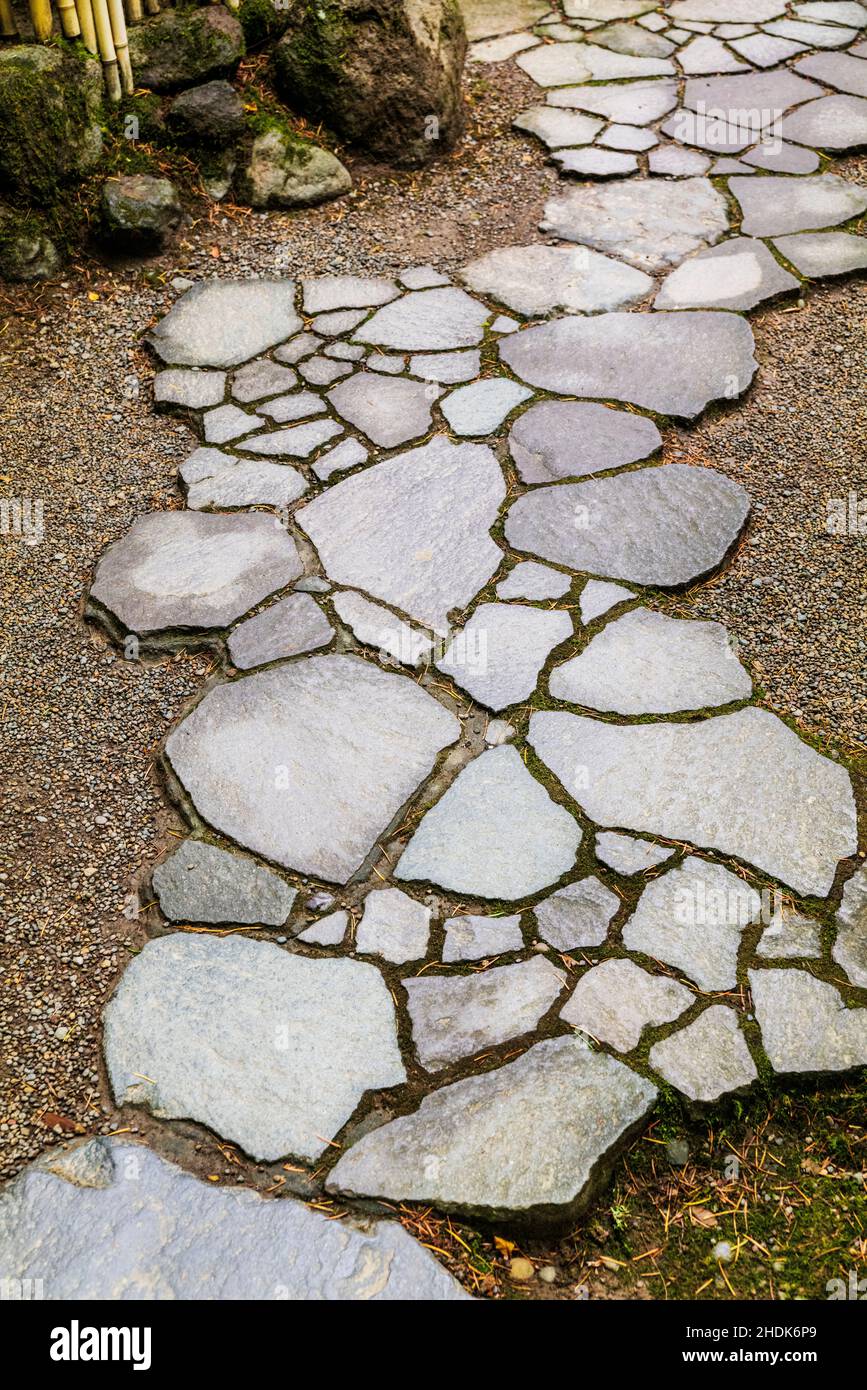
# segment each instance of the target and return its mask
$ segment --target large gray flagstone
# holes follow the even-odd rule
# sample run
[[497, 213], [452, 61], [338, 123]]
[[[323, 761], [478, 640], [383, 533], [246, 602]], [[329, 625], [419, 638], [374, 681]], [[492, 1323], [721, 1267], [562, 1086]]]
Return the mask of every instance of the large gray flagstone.
[[669, 177], [684, 178], [706, 173], [710, 162], [707, 157], [695, 150], [690, 150], [672, 145], [667, 145], [651, 151], [648, 157], [648, 169], [651, 174]]
[[359, 954], [375, 954], [391, 962], [400, 963], [423, 958], [427, 952], [430, 929], [431, 909], [397, 888], [373, 889], [365, 898], [363, 915], [356, 932], [355, 948]]
[[790, 235], [774, 239], [774, 245], [799, 273], [809, 278], [818, 278], [843, 274], [867, 267], [867, 238], [859, 237], [846, 233], [827, 232]]
[[269, 595], [299, 577], [303, 566], [292, 538], [268, 516], [228, 516], [184, 511], [154, 513], [140, 517], [126, 535], [109, 547], [98, 564], [89, 597], [116, 618], [129, 631], [143, 635], [171, 629], [212, 629], [225, 627]]
[[820, 162], [819, 156], [814, 150], [781, 141], [775, 143], [772, 141], [758, 144], [754, 149], [743, 154], [740, 167], [732, 172], [747, 173], [749, 166], [783, 174], [805, 174], [814, 172], [819, 166]]
[[681, 21], [738, 22], [757, 24], [763, 23], [785, 13], [785, 0], [678, 0], [667, 7], [667, 13], [672, 23], [676, 24]]
[[389, 610], [366, 599], [360, 594], [350, 591], [335, 594], [333, 602], [338, 618], [349, 626], [358, 642], [378, 649], [382, 659], [392, 658], [406, 665], [415, 666], [425, 658], [433, 646], [433, 640], [404, 622]]
[[506, 516], [505, 539], [516, 549], [568, 567], [635, 583], [677, 588], [712, 572], [721, 563], [742, 531], [749, 512], [749, 498], [741, 486], [710, 469], [670, 464], [633, 471], [609, 478], [537, 489], [517, 499]]
[[551, 149], [589, 144], [604, 127], [604, 120], [582, 113], [555, 108], [547, 105], [542, 105], [529, 108], [518, 115], [512, 122], [514, 128], [536, 136]]
[[482, 379], [452, 391], [441, 404], [442, 414], [453, 433], [463, 436], [486, 436], [496, 431], [511, 412], [532, 396], [530, 389], [504, 377]]
[[688, 75], [710, 73], [739, 72], [749, 70], [749, 64], [741, 61], [718, 39], [708, 35], [696, 35], [678, 51], [678, 62], [683, 72]]
[[558, 166], [561, 172], [574, 174], [581, 178], [593, 178], [604, 179], [627, 176], [637, 172], [639, 167], [637, 158], [634, 154], [622, 153], [595, 147], [590, 149], [560, 150], [553, 152], [552, 159]]
[[847, 1008], [839, 992], [831, 985], [800, 969], [792, 967], [779, 969], [756, 969], [748, 972], [755, 1012], [767, 1056], [775, 1072], [787, 1074], [847, 1071], [867, 1064], [867, 1008]]
[[294, 308], [295, 285], [293, 281], [248, 280], [244, 281], [211, 280], [197, 285], [185, 293], [148, 335], [149, 341], [163, 361], [178, 365], [226, 367], [235, 366], [285, 340], [303, 326]]
[[584, 974], [560, 1014], [566, 1022], [597, 1040], [608, 1044], [621, 1052], [629, 1052], [637, 1046], [646, 1026], [656, 1026], [673, 1021], [694, 1002], [694, 996], [685, 986], [665, 976], [653, 976], [630, 960], [610, 959], [593, 967]]
[[681, 315], [611, 313], [589, 319], [570, 317], [532, 326], [510, 336], [499, 345], [500, 356], [518, 377], [534, 386], [564, 394], [623, 401], [659, 413], [694, 419], [713, 400], [734, 398], [746, 391], [756, 370], [753, 335], [748, 322], [730, 313], [698, 311]]
[[517, 55], [516, 62], [540, 87], [551, 87], [594, 81], [618, 81], [622, 79], [674, 75], [675, 69], [670, 59], [639, 57], [616, 53], [588, 42], [545, 44]]
[[661, 133], [687, 145], [694, 145], [716, 155], [731, 155], [739, 152], [754, 142], [766, 128], [764, 112], [750, 109], [737, 121], [727, 119], [719, 108], [720, 113], [713, 115], [698, 113], [684, 107], [671, 114], [660, 128]]
[[166, 749], [172, 768], [203, 819], [232, 839], [279, 864], [335, 882], [346, 882], [431, 769], [438, 753], [459, 736], [458, 721], [407, 677], [384, 672], [354, 656], [324, 655], [277, 667], [213, 688], [168, 738]]
[[582, 834], [577, 823], [530, 774], [517, 751], [506, 745], [485, 751], [464, 768], [440, 800], [426, 812], [397, 865], [394, 876], [400, 881], [429, 881], [451, 891], [484, 898], [519, 900], [550, 886], [572, 867]]
[[867, 97], [867, 62], [862, 58], [854, 57], [850, 54], [832, 53], [807, 54], [794, 65], [797, 71], [817, 80], [826, 85], [857, 96]]
[[465, 267], [460, 273], [470, 287], [497, 300], [525, 316], [540, 316], [557, 309], [579, 313], [597, 313], [608, 312], [639, 300], [653, 290], [653, 281], [643, 272], [583, 247], [533, 245], [501, 248], [488, 253]]
[[196, 410], [218, 405], [224, 398], [226, 373], [217, 371], [201, 371], [169, 368], [160, 372], [155, 376], [153, 385], [155, 405], [178, 406], [185, 409]]
[[294, 467], [262, 460], [233, 460], [233, 466], [219, 469], [216, 473], [189, 486], [186, 495], [187, 507], [196, 510], [207, 508], [238, 508], [260, 505], [283, 507], [296, 500], [307, 490], [307, 481]]
[[806, 0], [806, 3], [796, 3], [793, 7], [798, 18], [815, 21], [850, 25], [856, 28], [867, 24], [867, 8], [855, 0]]
[[448, 613], [453, 609], [465, 607], [499, 567], [503, 556], [489, 534], [506, 491], [502, 473], [491, 451], [481, 444], [456, 444], [437, 436], [430, 443], [377, 465], [339, 483], [296, 513], [296, 519], [316, 547], [328, 576], [336, 583], [358, 588], [445, 634], [449, 629]]
[[458, 351], [415, 355], [410, 360], [409, 368], [411, 373], [425, 380], [453, 384], [472, 380], [480, 373], [480, 352], [476, 349]]
[[281, 599], [262, 612], [240, 623], [229, 636], [227, 644], [230, 658], [236, 667], [245, 670], [273, 661], [316, 649], [328, 644], [335, 633], [323, 612], [309, 594], [295, 593]]
[[620, 907], [620, 898], [596, 878], [591, 876], [569, 884], [538, 903], [533, 910], [541, 937], [558, 951], [567, 952], [574, 949], [598, 946], [604, 944], [610, 924]]
[[172, 922], [261, 924], [281, 927], [288, 918], [297, 890], [272, 871], [246, 857], [231, 853], [200, 840], [187, 840], [153, 871], [153, 886], [163, 915]]
[[856, 873], [846, 882], [840, 907], [836, 916], [837, 935], [832, 953], [834, 960], [842, 967], [854, 985], [867, 989], [867, 866], [862, 864]]
[[248, 363], [234, 373], [232, 385], [232, 396], [245, 404], [284, 391], [288, 391], [297, 384], [297, 374], [290, 368], [278, 364], [264, 357]]
[[202, 1123], [258, 1160], [271, 1161], [289, 1155], [316, 1160], [350, 1117], [367, 1090], [404, 1082], [392, 998], [379, 971], [374, 966], [343, 959], [311, 959], [284, 951], [277, 946], [232, 935], [225, 937], [177, 933], [148, 942], [127, 968], [105, 1012], [104, 1054], [116, 1102], [142, 1104], [159, 1118], [188, 1118]]
[[641, 15], [654, 8], [653, 0], [564, 0], [564, 12], [569, 18], [608, 21], [630, 18]]
[[725, 1005], [714, 1005], [707, 1009], [692, 1023], [654, 1045], [649, 1052], [649, 1064], [670, 1084], [694, 1101], [711, 1102], [723, 1096], [750, 1086], [759, 1075], [733, 1010]]
[[549, 105], [589, 111], [604, 116], [610, 121], [635, 125], [646, 125], [659, 119], [677, 105], [677, 84], [669, 80], [636, 81], [625, 84], [578, 86], [555, 89], [548, 92], [546, 100]]
[[278, 397], [257, 408], [256, 413], [280, 424], [284, 424], [307, 418], [324, 412], [327, 408], [320, 395], [314, 392], [304, 390]]
[[781, 134], [790, 141], [824, 150], [842, 150], [855, 148], [867, 144], [867, 100], [853, 95], [833, 94], [805, 104], [784, 118], [781, 125]]
[[825, 895], [831, 891], [838, 861], [854, 853], [857, 843], [856, 814], [852, 785], [846, 769], [814, 751], [766, 709], [750, 708], [690, 724], [663, 723], [622, 726], [561, 712], [538, 712], [531, 717], [529, 738], [533, 748], [593, 821], [711, 848], [743, 859], [805, 894]]
[[763, 242], [747, 237], [736, 237], [718, 246], [699, 253], [684, 262], [666, 278], [654, 302], [655, 310], [714, 308], [743, 311], [782, 293], [800, 288], [800, 281], [782, 268]]
[[523, 1218], [534, 1222], [571, 1220], [589, 1205], [606, 1179], [619, 1146], [647, 1115], [658, 1094], [651, 1084], [608, 1055], [592, 1052], [579, 1037], [563, 1037], [540, 1043], [504, 1067], [451, 1084], [427, 1096], [415, 1113], [395, 1119], [365, 1136], [343, 1154], [326, 1183], [330, 1191], [396, 1200], [428, 1202], [443, 1210], [508, 1219]]
[[396, 298], [400, 292], [398, 287], [393, 281], [382, 278], [347, 275], [327, 275], [303, 281], [303, 301], [305, 313], [314, 314], [340, 309], [380, 306]]
[[285, 427], [263, 434], [258, 434], [243, 442], [242, 446], [245, 452], [265, 456], [280, 457], [307, 458], [330, 439], [343, 433], [343, 428], [337, 421], [330, 419], [314, 419], [309, 422]]
[[594, 403], [549, 400], [538, 403], [522, 414], [512, 427], [509, 436], [509, 451], [524, 482], [533, 484], [583, 476], [632, 463], [649, 456], [662, 445], [661, 435], [653, 422], [645, 417]]
[[627, 54], [638, 57], [667, 58], [677, 47], [670, 40], [641, 27], [625, 22], [615, 22], [593, 32], [593, 43], [610, 49], [615, 52]]
[[432, 427], [431, 406], [442, 391], [421, 382], [362, 371], [342, 382], [327, 393], [328, 399], [339, 415], [362, 431], [376, 444], [389, 448], [405, 443], [426, 433]]
[[832, 173], [801, 177], [772, 176], [758, 179], [735, 176], [729, 180], [729, 188], [743, 210], [742, 231], [749, 236], [766, 237], [819, 229], [840, 224], [863, 213], [867, 207], [867, 191]]
[[756, 33], [745, 37], [732, 40], [730, 46], [750, 62], [759, 67], [772, 67], [784, 62], [795, 54], [804, 51], [804, 45], [763, 33]]
[[420, 352], [473, 347], [482, 340], [484, 324], [490, 315], [489, 310], [455, 286], [412, 292], [381, 308], [354, 335], [357, 341], [397, 350]]
[[540, 672], [552, 650], [573, 635], [573, 622], [567, 612], [540, 608], [514, 603], [486, 603], [478, 606], [467, 624], [456, 636], [436, 665], [481, 704], [498, 711], [528, 698], [535, 690]]
[[783, 112], [797, 104], [823, 95], [822, 89], [815, 83], [783, 67], [772, 70], [704, 78], [691, 78], [685, 85], [684, 106], [694, 112], [704, 112], [709, 118], [712, 113], [736, 127], [747, 128], [773, 126]]
[[849, 29], [835, 25], [823, 25], [799, 20], [783, 19], [775, 21], [767, 26], [767, 32], [788, 39], [803, 43], [813, 48], [830, 48], [843, 47], [858, 38], [858, 29]]
[[445, 963], [494, 957], [500, 954], [522, 950], [524, 944], [520, 926], [520, 915], [490, 917], [468, 914], [448, 919], [444, 924], [445, 936], [442, 958]]
[[602, 187], [579, 187], [552, 197], [546, 205], [542, 228], [568, 240], [614, 254], [641, 270], [657, 271], [677, 264], [693, 251], [719, 240], [729, 228], [725, 199], [707, 178], [688, 178], [669, 186], [650, 180], [620, 183]]

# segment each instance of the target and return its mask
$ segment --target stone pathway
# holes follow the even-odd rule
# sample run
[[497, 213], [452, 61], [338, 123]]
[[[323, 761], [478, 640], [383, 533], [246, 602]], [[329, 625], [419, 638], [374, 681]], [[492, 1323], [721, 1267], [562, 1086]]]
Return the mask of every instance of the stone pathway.
[[[478, 42], [474, 62], [516, 61], [540, 87], [539, 102], [514, 123], [547, 146], [564, 182], [543, 213], [546, 242], [498, 249], [463, 268], [457, 283], [430, 266], [397, 277], [202, 283], [185, 294], [149, 337], [161, 364], [154, 401], [194, 422], [203, 441], [179, 471], [188, 509], [145, 516], [98, 563], [87, 606], [130, 656], [212, 646], [221, 674], [166, 740], [163, 769], [191, 836], [153, 871], [162, 924], [124, 974], [105, 1012], [105, 1062], [116, 1102], [199, 1123], [259, 1160], [308, 1164], [336, 1198], [430, 1203], [440, 1210], [536, 1226], [569, 1223], [599, 1192], [623, 1144], [652, 1113], [661, 1083], [702, 1105], [748, 1089], [759, 1077], [839, 1072], [867, 1064], [867, 889], [851, 775], [758, 702], [748, 663], [720, 625], [659, 615], [654, 595], [699, 583], [733, 558], [751, 511], [747, 493], [711, 468], [661, 463], [662, 430], [746, 393], [757, 369], [746, 311], [779, 296], [807, 294], [807, 280], [865, 268], [865, 242], [852, 231], [867, 195], [829, 170], [828, 155], [865, 143], [867, 8], [849, 2], [568, 0], [534, 29]], [[301, 1204], [211, 1189], [141, 1147], [92, 1140], [35, 1164], [0, 1199], [0, 1248], [16, 1276], [50, 1269], [59, 1293], [93, 1297], [227, 1297], [458, 1298], [462, 1290], [394, 1223], [327, 1222]], [[179, 1239], [154, 1245], [140, 1222], [134, 1244], [114, 1238], [146, 1204]]]

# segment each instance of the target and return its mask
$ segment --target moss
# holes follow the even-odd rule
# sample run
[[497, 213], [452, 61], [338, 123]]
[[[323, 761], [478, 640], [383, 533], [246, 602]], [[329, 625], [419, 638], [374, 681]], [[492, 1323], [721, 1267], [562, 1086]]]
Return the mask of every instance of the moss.
[[327, 97], [342, 84], [346, 45], [349, 39], [340, 6], [324, 0], [302, 0], [292, 15], [293, 33], [279, 44], [274, 53], [275, 75], [290, 96], [294, 87], [300, 89], [308, 110], [324, 110]]
[[98, 162], [101, 145], [97, 121], [101, 78], [98, 65], [75, 46], [59, 43], [43, 46], [19, 45], [0, 53], [0, 128], [4, 133], [0, 148], [0, 184], [14, 198], [26, 199], [41, 208], [54, 209], [65, 197], [65, 188]]
[[244, 33], [245, 42], [248, 50], [253, 50], [277, 39], [284, 33], [288, 23], [288, 5], [275, 3], [275, 0], [243, 0], [236, 14]]

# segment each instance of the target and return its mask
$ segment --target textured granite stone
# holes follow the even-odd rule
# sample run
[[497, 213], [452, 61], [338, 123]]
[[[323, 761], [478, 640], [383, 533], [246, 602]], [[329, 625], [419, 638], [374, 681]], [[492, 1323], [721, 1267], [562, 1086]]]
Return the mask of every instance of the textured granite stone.
[[159, 372], [154, 379], [154, 401], [157, 407], [161, 405], [176, 405], [187, 409], [196, 410], [218, 405], [223, 399], [225, 389], [226, 373], [217, 371], [202, 371], [171, 368]]
[[821, 957], [820, 925], [817, 921], [784, 906], [776, 906], [771, 922], [764, 930], [757, 946], [757, 955], [764, 959], [814, 958]]
[[234, 373], [232, 384], [232, 396], [243, 403], [248, 403], [289, 390], [297, 384], [297, 375], [290, 367], [282, 366], [266, 358], [255, 360], [246, 364]]
[[[516, 116], [512, 123], [517, 130], [534, 135], [550, 148], [557, 148], [589, 144], [604, 127], [604, 120], [582, 113], [567, 111], [545, 105], [530, 107]], [[470, 284], [472, 288], [485, 292], [483, 286]]]
[[621, 874], [630, 875], [645, 871], [657, 866], [670, 858], [676, 852], [673, 848], [657, 845], [649, 841], [609, 831], [596, 834], [595, 852], [598, 859], [610, 868]]
[[867, 100], [853, 95], [833, 94], [802, 105], [781, 120], [781, 134], [788, 140], [819, 149], [836, 151], [857, 148], [867, 143]]
[[673, 1021], [694, 1002], [694, 996], [686, 987], [664, 976], [653, 976], [629, 960], [611, 959], [594, 966], [582, 976], [559, 1016], [568, 1023], [597, 1040], [608, 1044], [620, 1052], [628, 1052], [637, 1046], [646, 1026], [656, 1026]]
[[238, 508], [260, 505], [285, 507], [300, 497], [307, 489], [306, 479], [293, 467], [264, 460], [232, 460], [233, 466], [219, 469], [215, 474], [189, 486], [186, 495], [187, 507], [193, 510], [212, 508]]
[[285, 427], [256, 436], [243, 442], [244, 452], [265, 456], [307, 458], [323, 444], [344, 431], [336, 421], [329, 419], [317, 419], [306, 423]]
[[684, 262], [666, 278], [654, 302], [655, 310], [693, 309], [700, 308], [713, 309], [748, 310], [765, 300], [800, 287], [797, 279], [782, 268], [763, 242], [750, 238], [739, 237], [700, 253]]
[[790, 177], [780, 176], [755, 179], [736, 176], [729, 181], [730, 190], [743, 209], [742, 229], [747, 236], [772, 237], [837, 225], [859, 215], [867, 209], [867, 192], [834, 174], [822, 174], [808, 177]]
[[810, 278], [819, 278], [849, 273], [855, 270], [867, 268], [867, 239], [847, 233], [827, 232], [786, 236], [774, 239], [773, 245], [795, 268], [799, 273]]
[[610, 923], [620, 906], [620, 899], [595, 877], [589, 877], [564, 887], [540, 902], [533, 910], [538, 926], [540, 936], [557, 950], [566, 951], [578, 948], [599, 946], [605, 941]]
[[317, 335], [308, 331], [305, 331], [294, 336], [287, 342], [276, 349], [273, 356], [281, 363], [295, 364], [311, 354], [322, 345], [323, 340]]
[[774, 1071], [785, 1074], [839, 1072], [867, 1065], [867, 1008], [847, 1008], [839, 992], [831, 985], [802, 970], [791, 968], [751, 970], [749, 976], [756, 1018], [760, 1027], [764, 1049]]
[[603, 581], [589, 580], [581, 591], [579, 605], [582, 623], [589, 624], [618, 604], [633, 599], [636, 595], [624, 586]]
[[344, 471], [368, 461], [370, 454], [356, 438], [347, 438], [330, 450], [320, 456], [312, 465], [313, 472], [322, 481], [328, 481], [334, 473]]
[[331, 625], [312, 597], [304, 593], [296, 593], [281, 599], [262, 612], [246, 620], [233, 630], [228, 639], [228, 651], [234, 665], [240, 669], [246, 670], [273, 661], [317, 649], [328, 644], [334, 634]]
[[351, 363], [339, 361], [317, 354], [302, 362], [299, 366], [299, 371], [302, 377], [311, 385], [317, 387], [324, 387], [350, 374], [353, 369]]
[[356, 593], [347, 591], [335, 595], [333, 602], [338, 617], [349, 626], [359, 642], [378, 649], [382, 658], [391, 657], [406, 665], [415, 666], [427, 656], [433, 645], [433, 640], [406, 624], [387, 609], [373, 603]]
[[490, 603], [479, 605], [466, 625], [456, 636], [436, 665], [479, 702], [494, 710], [500, 710], [526, 699], [534, 692], [541, 670], [553, 649], [572, 635], [573, 625], [569, 613], [517, 604]]
[[294, 393], [277, 397], [258, 407], [256, 413], [277, 423], [284, 424], [307, 418], [324, 412], [327, 408], [321, 397], [314, 392], [302, 390]]
[[390, 377], [364, 371], [360, 371], [328, 392], [328, 399], [338, 414], [362, 431], [374, 443], [387, 448], [392, 448], [424, 435], [432, 425], [431, 408], [440, 391], [427, 385], [400, 377]]
[[661, 446], [662, 440], [656, 425], [647, 418], [594, 403], [547, 400], [536, 404], [523, 413], [512, 427], [509, 436], [509, 451], [523, 481], [527, 483], [543, 483], [565, 478], [578, 477], [629, 464], [650, 456]]
[[304, 313], [313, 314], [341, 309], [380, 306], [397, 298], [400, 291], [393, 281], [383, 278], [333, 274], [302, 281]]
[[502, 599], [515, 599], [522, 598], [536, 601], [562, 597], [571, 588], [571, 579], [569, 575], [532, 561], [527, 561], [516, 564], [505, 579], [500, 581], [496, 587], [497, 596]]
[[674, 81], [634, 81], [627, 84], [581, 86], [559, 88], [548, 93], [547, 101], [550, 105], [576, 108], [602, 115], [612, 122], [645, 125], [660, 119], [677, 105], [677, 86]]
[[675, 265], [700, 247], [719, 241], [729, 228], [725, 199], [709, 180], [695, 177], [667, 187], [652, 181], [616, 184], [603, 188], [581, 187], [550, 198], [546, 206], [542, 228], [566, 239], [614, 254], [642, 271], [657, 271]]
[[653, 148], [657, 143], [657, 137], [653, 132], [640, 127], [624, 124], [615, 123], [608, 127], [603, 136], [597, 142], [600, 146], [627, 151], [643, 151]]
[[852, 983], [862, 988], [867, 988], [867, 868], [863, 864], [845, 884], [841, 905], [835, 919], [837, 934], [832, 953], [834, 959], [844, 970]]
[[420, 352], [472, 347], [481, 341], [484, 326], [490, 311], [455, 286], [412, 292], [378, 310], [356, 335], [356, 340], [391, 349]]
[[411, 373], [425, 380], [435, 381], [447, 384], [452, 384], [472, 380], [480, 373], [480, 352], [476, 349], [465, 350], [439, 353], [426, 353], [412, 356], [409, 365]]
[[783, 141], [770, 141], [760, 144], [743, 155], [743, 162], [738, 161], [739, 167], [731, 172], [748, 173], [751, 166], [782, 174], [805, 174], [814, 172], [819, 166], [821, 160], [814, 150]]
[[862, 58], [855, 57], [850, 54], [830, 53], [811, 53], [800, 59], [794, 66], [797, 71], [826, 85], [858, 96], [867, 97], [867, 65]]
[[615, 53], [587, 42], [583, 43], [558, 43], [537, 47], [518, 55], [515, 62], [541, 87], [557, 87], [570, 83], [594, 81], [617, 81], [621, 79], [672, 75], [676, 71], [670, 59], [639, 57]]
[[232, 404], [226, 404], [207, 411], [202, 418], [203, 433], [206, 443], [217, 444], [225, 443], [251, 433], [261, 427], [263, 422], [258, 416], [249, 413]]
[[598, 148], [571, 150], [557, 150], [552, 153], [552, 160], [564, 174], [573, 174], [580, 178], [607, 179], [624, 178], [638, 172], [639, 167], [636, 155]]
[[752, 35], [732, 40], [730, 46], [740, 55], [758, 67], [772, 67], [803, 51], [803, 45], [785, 39], [762, 33], [757, 33]]
[[356, 951], [361, 954], [374, 954], [397, 964], [423, 958], [427, 952], [430, 927], [431, 910], [398, 888], [373, 889], [365, 898], [363, 915], [356, 933]]
[[486, 436], [496, 431], [511, 412], [531, 397], [532, 393], [529, 389], [507, 378], [499, 377], [480, 380], [452, 391], [441, 404], [442, 413], [452, 431], [461, 436]]
[[297, 935], [295, 939], [305, 944], [323, 946], [336, 946], [341, 945], [344, 939], [349, 920], [349, 913], [344, 910], [337, 910], [316, 921]]
[[714, 1005], [707, 1009], [693, 1022], [652, 1047], [649, 1056], [650, 1065], [670, 1084], [694, 1101], [709, 1102], [749, 1086], [757, 1079], [758, 1073], [733, 1010], [723, 1005]]
[[719, 39], [706, 35], [697, 35], [679, 49], [678, 62], [683, 72], [688, 75], [711, 73], [740, 72], [749, 70], [749, 64], [740, 60]]
[[147, 337], [163, 361], [180, 365], [228, 368], [239, 364], [288, 338], [303, 326], [294, 308], [295, 284], [291, 281], [244, 280], [240, 281], [212, 280], [195, 285], [182, 296]]
[[682, 178], [699, 176], [707, 172], [710, 161], [706, 156], [695, 150], [689, 150], [674, 146], [665, 146], [651, 151], [648, 157], [648, 169], [651, 174]]
[[523, 940], [519, 915], [490, 917], [469, 914], [448, 919], [445, 923], [445, 938], [442, 956], [443, 961], [449, 963], [468, 960], [479, 960], [523, 949]]
[[260, 924], [281, 927], [288, 918], [297, 890], [273, 872], [250, 859], [218, 848], [202, 841], [187, 840], [153, 871], [153, 885], [162, 913], [172, 922]]

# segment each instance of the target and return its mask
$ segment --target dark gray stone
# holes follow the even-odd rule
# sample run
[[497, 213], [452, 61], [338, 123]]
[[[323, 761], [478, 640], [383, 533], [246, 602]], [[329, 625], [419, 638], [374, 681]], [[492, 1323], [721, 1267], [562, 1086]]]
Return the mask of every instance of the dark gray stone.
[[288, 919], [297, 891], [276, 874], [248, 858], [228, 852], [202, 841], [188, 840], [154, 869], [153, 884], [162, 913], [172, 922], [260, 924], [281, 927]]

